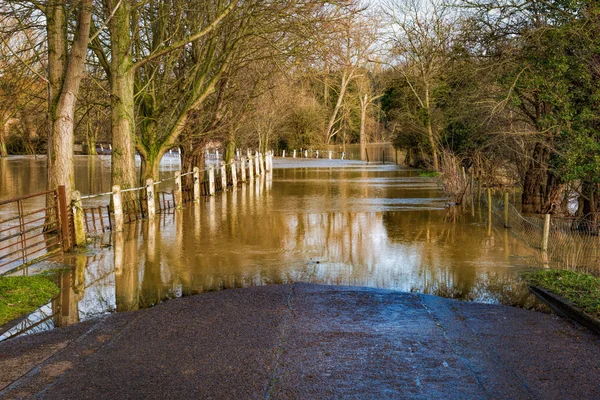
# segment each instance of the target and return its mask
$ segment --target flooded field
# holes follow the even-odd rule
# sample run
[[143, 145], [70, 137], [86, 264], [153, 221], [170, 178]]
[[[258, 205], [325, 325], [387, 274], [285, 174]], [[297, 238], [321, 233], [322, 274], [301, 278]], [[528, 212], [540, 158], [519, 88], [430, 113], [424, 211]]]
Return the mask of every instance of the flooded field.
[[[32, 315], [28, 321], [6, 333], [0, 339], [13, 335], [25, 326], [39, 323], [33, 331], [70, 324], [108, 312], [133, 310], [154, 305], [166, 299], [228, 288], [302, 281], [327, 284], [367, 286], [433, 294], [466, 300], [530, 307], [535, 301], [517, 277], [519, 269], [532, 265], [533, 251], [500, 226], [488, 226], [485, 212], [469, 207], [466, 211], [446, 207], [446, 200], [433, 179], [419, 176], [417, 171], [402, 168], [392, 164], [368, 164], [355, 161], [276, 159], [273, 173], [213, 197], [203, 197], [200, 204], [188, 204], [184, 209], [161, 215], [155, 220], [128, 224], [124, 232], [100, 237], [87, 249], [42, 264], [27, 271], [65, 263], [73, 267], [60, 278], [62, 293], [51, 303]], [[44, 189], [45, 175], [43, 160], [22, 158], [0, 160], [0, 199]], [[85, 194], [109, 190], [110, 159], [99, 157], [77, 157], [77, 187]], [[163, 161], [162, 173], [166, 176], [178, 168], [178, 159]]]

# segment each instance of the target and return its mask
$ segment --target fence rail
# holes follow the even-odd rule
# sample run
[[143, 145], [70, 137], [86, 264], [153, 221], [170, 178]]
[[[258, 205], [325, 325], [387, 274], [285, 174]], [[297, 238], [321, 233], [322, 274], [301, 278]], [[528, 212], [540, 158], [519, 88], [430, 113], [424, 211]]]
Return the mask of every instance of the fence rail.
[[67, 204], [64, 185], [55, 190], [46, 191], [3, 201], [0, 204], [0, 275], [8, 274], [49, 256], [59, 251], [65, 250], [70, 247], [71, 229], [71, 219]]
[[[273, 153], [269, 152], [265, 155], [258, 153], [247, 158], [241, 156], [239, 161], [234, 161], [227, 165], [223, 163], [218, 167], [212, 166], [202, 170], [196, 168], [192, 171], [184, 173], [178, 171], [171, 177], [156, 182], [150, 179], [146, 182], [146, 186], [124, 189], [115, 186], [111, 192], [80, 196], [76, 195], [76, 200], [73, 206], [75, 236], [82, 240], [87, 237], [102, 235], [107, 231], [119, 231], [123, 229], [123, 224], [131, 223], [144, 218], [153, 218], [156, 213], [167, 213], [176, 208], [182, 207], [185, 203], [197, 201], [203, 196], [211, 196], [223, 191], [230, 187], [236, 186], [272, 170], [272, 161]], [[82, 202], [103, 197], [108, 197], [105, 205], [84, 206]], [[158, 190], [158, 186], [168, 181], [173, 181], [175, 185], [172, 191]], [[126, 196], [122, 196], [123, 193], [130, 193]]]

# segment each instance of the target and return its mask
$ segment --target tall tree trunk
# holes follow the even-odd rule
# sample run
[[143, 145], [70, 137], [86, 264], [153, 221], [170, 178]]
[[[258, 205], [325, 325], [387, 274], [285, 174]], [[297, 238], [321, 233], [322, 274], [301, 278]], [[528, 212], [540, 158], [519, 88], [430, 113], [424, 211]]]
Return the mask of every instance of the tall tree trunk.
[[428, 138], [431, 147], [432, 155], [432, 165], [434, 171], [439, 171], [439, 165], [437, 147], [436, 140], [431, 119], [432, 117], [430, 98], [429, 86], [426, 84], [425, 93], [425, 103], [427, 114], [427, 122], [426, 126]]
[[360, 98], [361, 108], [360, 127], [359, 136], [360, 140], [360, 144], [361, 160], [364, 161], [366, 160], [366, 133], [365, 128], [366, 122], [366, 118], [368, 103], [368, 94], [366, 94]]
[[561, 181], [560, 178], [550, 171], [548, 171], [547, 176], [546, 193], [544, 197], [544, 203], [542, 207], [542, 212], [546, 214], [558, 214], [562, 213], [563, 209], [562, 205], [565, 197], [566, 184]]
[[5, 124], [1, 118], [0, 120], [0, 158], [9, 156], [8, 155], [8, 154], [6, 146], [5, 139], [8, 135], [7, 123]]
[[[69, 199], [74, 185], [73, 145], [74, 139], [74, 118], [77, 96], [83, 73], [91, 22], [91, 12], [92, 0], [82, 0], [79, 4], [75, 36], [67, 62], [66, 44], [57, 44], [56, 41], [67, 41], [65, 11], [63, 5], [49, 5], [48, 10], [51, 15], [48, 19], [49, 61], [50, 93], [50, 142], [48, 148], [48, 182], [49, 188], [55, 188], [60, 185], [65, 185]], [[57, 51], [53, 56], [51, 48]], [[51, 63], [52, 58], [56, 59]]]
[[523, 183], [522, 206], [523, 213], [540, 213], [542, 206], [542, 195], [541, 191], [546, 171], [545, 164], [545, 151], [543, 146], [541, 143], [537, 143], [534, 148], [531, 160], [526, 171]]
[[120, 185], [122, 189], [135, 187], [136, 183], [135, 155], [134, 84], [134, 74], [132, 70], [130, 27], [131, 2], [127, 0], [110, 0], [111, 10], [117, 9], [109, 25], [111, 36], [111, 118], [112, 140], [112, 185]]
[[352, 72], [348, 73], [344, 72], [342, 78], [339, 95], [335, 106], [330, 116], [325, 136], [326, 142], [329, 146], [331, 138], [334, 136], [333, 130], [339, 111], [343, 103], [343, 101], [347, 87], [353, 76]]

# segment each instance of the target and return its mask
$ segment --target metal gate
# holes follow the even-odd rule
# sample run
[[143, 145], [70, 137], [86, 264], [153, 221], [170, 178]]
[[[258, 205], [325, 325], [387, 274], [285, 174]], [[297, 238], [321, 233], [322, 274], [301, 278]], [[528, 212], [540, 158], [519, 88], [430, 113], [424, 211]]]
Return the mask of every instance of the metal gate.
[[61, 186], [57, 189], [33, 194], [8, 200], [0, 201], [0, 276], [15, 271], [58, 252], [68, 250], [71, 245], [72, 220], [66, 197], [65, 187]]

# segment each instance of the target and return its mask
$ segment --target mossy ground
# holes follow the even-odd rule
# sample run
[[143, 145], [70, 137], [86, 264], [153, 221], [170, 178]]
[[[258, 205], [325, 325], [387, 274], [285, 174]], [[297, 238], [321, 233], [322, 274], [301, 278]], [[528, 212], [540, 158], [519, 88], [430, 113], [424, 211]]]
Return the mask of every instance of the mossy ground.
[[589, 274], [566, 270], [541, 269], [523, 272], [521, 275], [529, 284], [544, 288], [570, 301], [583, 311], [597, 318], [600, 318], [600, 277]]
[[418, 170], [418, 176], [421, 177], [437, 177], [440, 175], [439, 172], [435, 171], [420, 170], [419, 172]]
[[29, 313], [48, 302], [54, 296], [60, 291], [54, 281], [53, 274], [42, 274], [44, 275], [26, 276], [12, 276], [0, 277], [0, 326], [18, 317]]

